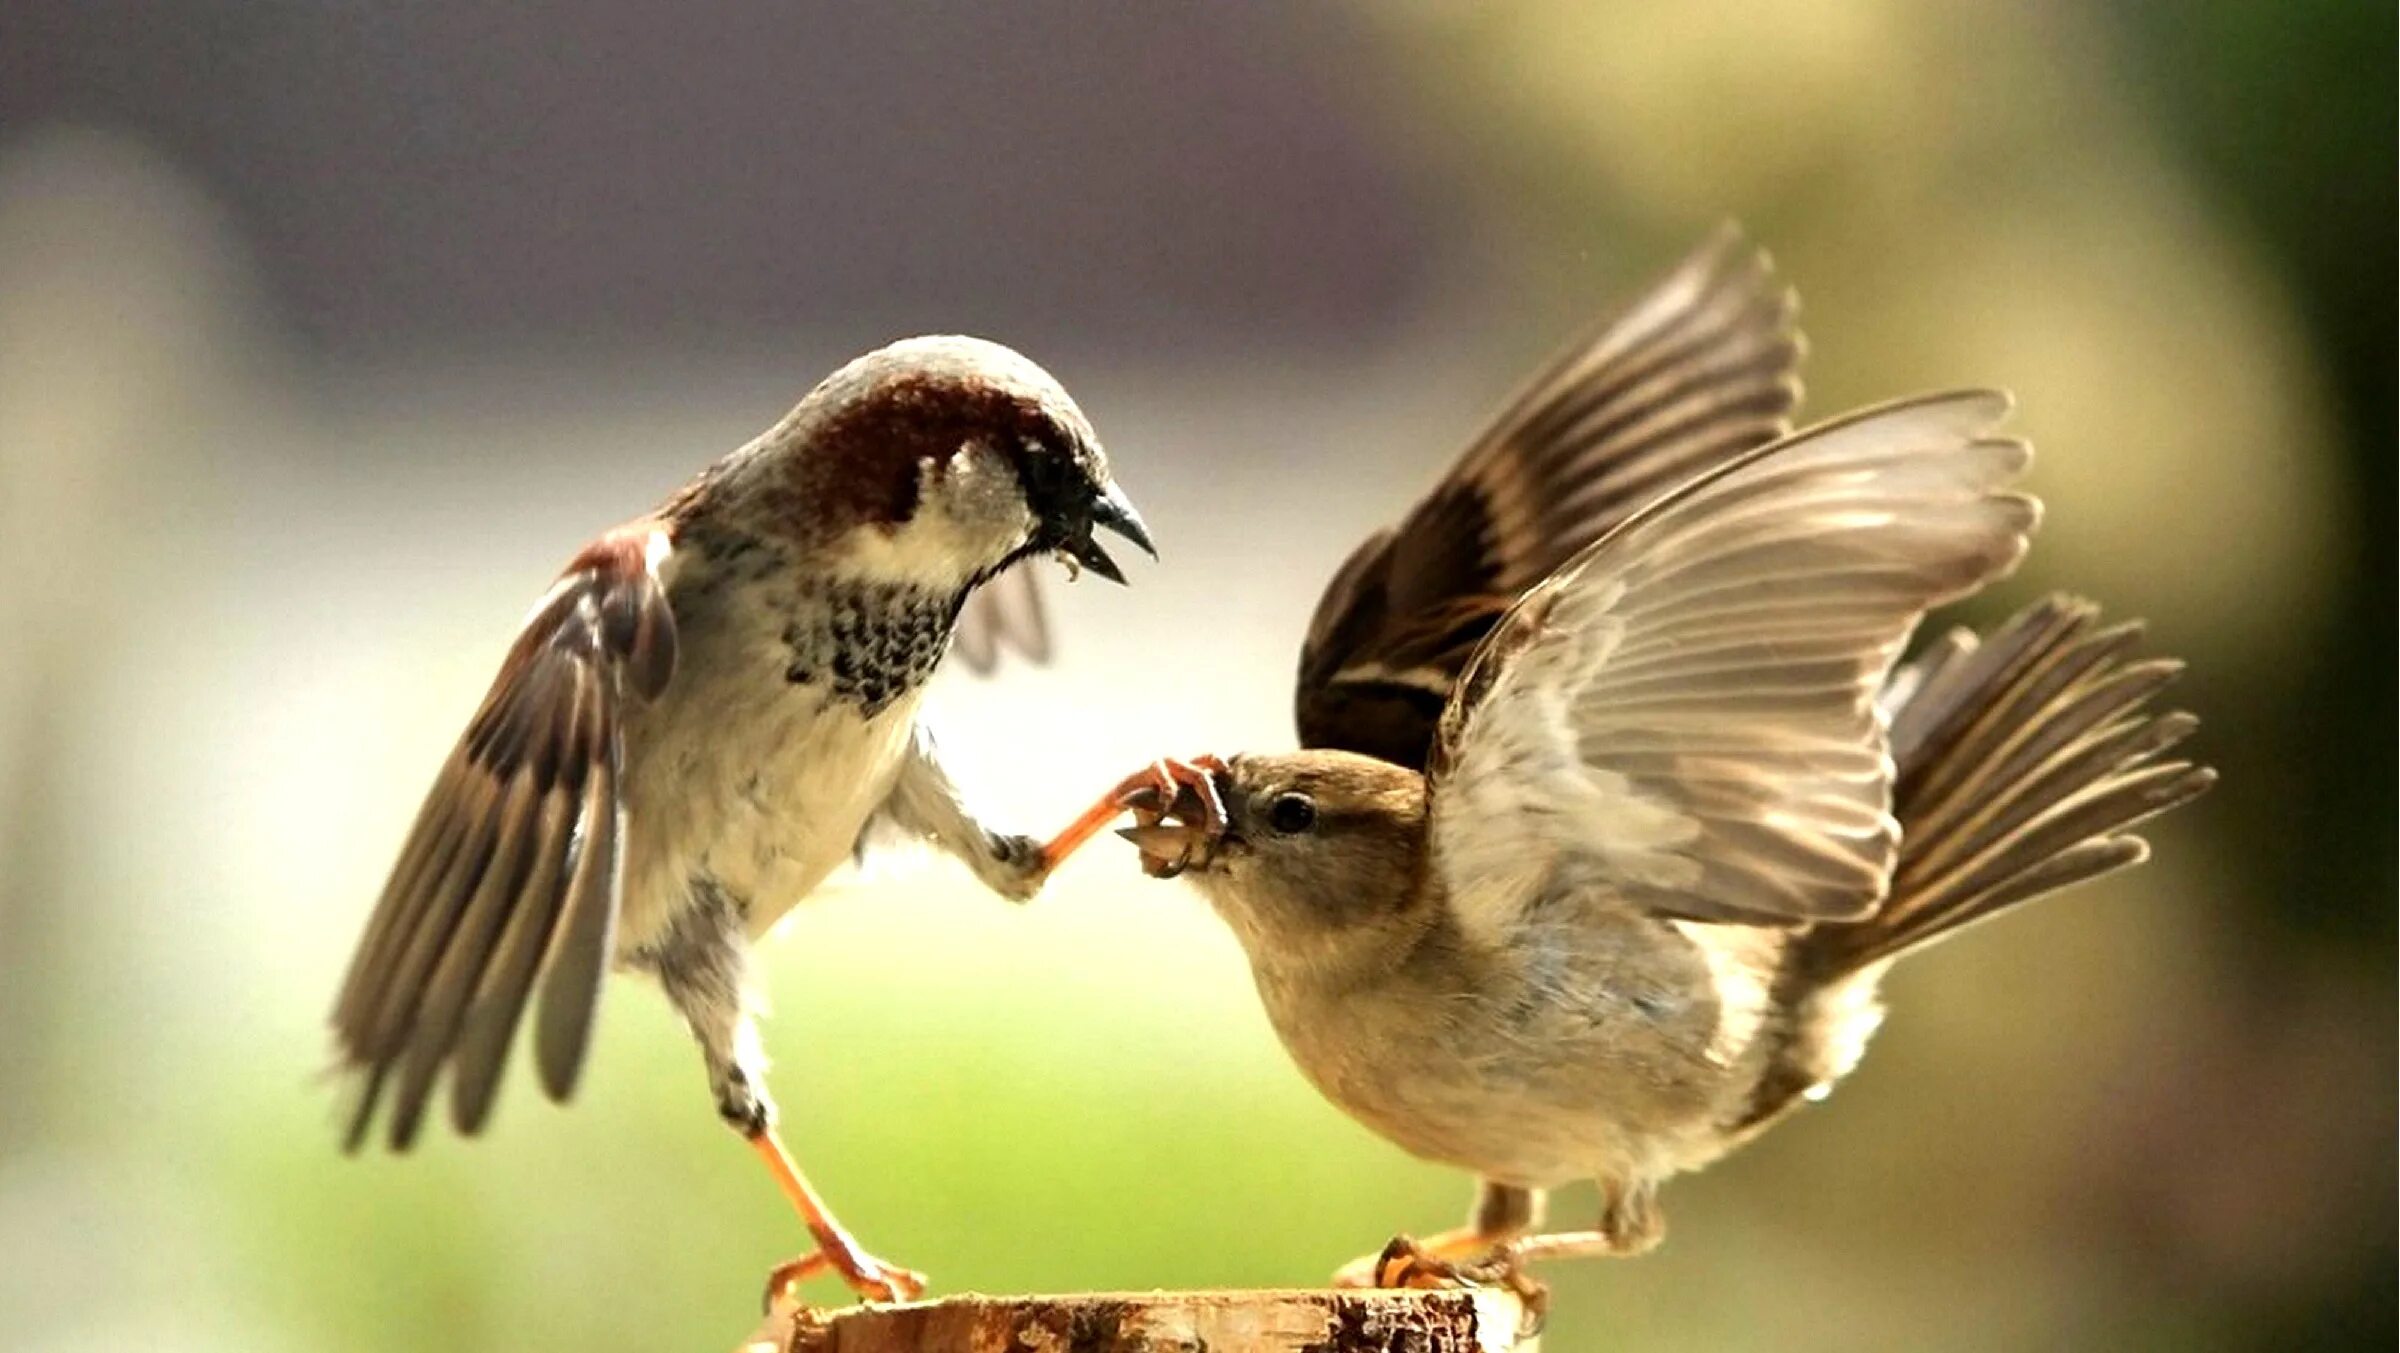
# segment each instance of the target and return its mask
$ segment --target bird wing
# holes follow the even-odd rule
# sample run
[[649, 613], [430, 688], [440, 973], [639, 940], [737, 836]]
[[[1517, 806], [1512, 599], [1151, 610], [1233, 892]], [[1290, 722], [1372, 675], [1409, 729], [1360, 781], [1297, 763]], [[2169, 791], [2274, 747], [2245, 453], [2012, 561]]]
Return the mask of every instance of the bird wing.
[[953, 651], [972, 672], [986, 676], [998, 666], [1005, 652], [1012, 650], [1033, 663], [1046, 663], [1051, 655], [1049, 628], [1041, 585], [1033, 570], [1020, 564], [986, 580], [967, 595], [954, 628]]
[[628, 697], [656, 698], [677, 664], [676, 627], [659, 571], [670, 551], [664, 531], [644, 525], [613, 532], [580, 554], [529, 616], [481, 706], [439, 773], [357, 949], [332, 1018], [342, 1064], [364, 1075], [364, 1088], [347, 1133], [350, 1150], [364, 1142], [383, 1088], [398, 1075], [388, 1137], [397, 1151], [412, 1143], [440, 1070], [453, 1065], [452, 1116], [463, 1133], [481, 1128], [534, 982], [542, 981], [534, 1044], [542, 1082], [552, 1098], [565, 1099], [579, 1078], [619, 910], [625, 832], [620, 788], [622, 720]]
[[1475, 647], [1517, 597], [1645, 503], [1731, 458], [1786, 434], [1799, 397], [1800, 338], [1794, 327], [1795, 301], [1764, 256], [1728, 225], [1635, 302], [1563, 350], [1504, 405], [1499, 415], [1401, 525], [1372, 536], [1351, 555], [1324, 592], [1303, 645], [1295, 710], [1303, 746], [1352, 750], [1421, 769], [1442, 705]]
[[1444, 711], [1431, 769], [1433, 840], [1441, 877], [1468, 930], [1502, 931], [1551, 878], [1585, 879], [1659, 916], [1771, 925], [1870, 915], [1885, 894], [1894, 864], [1893, 768], [1879, 692], [1908, 635], [1928, 608], [1974, 591], [2016, 564], [2040, 515], [2036, 501], [2005, 490], [2030, 460], [2025, 445], [1989, 435], [2009, 406], [2001, 394], [1968, 391], [1909, 400], [1833, 421], [1761, 449], [1636, 514], [1523, 597], [1478, 649]]

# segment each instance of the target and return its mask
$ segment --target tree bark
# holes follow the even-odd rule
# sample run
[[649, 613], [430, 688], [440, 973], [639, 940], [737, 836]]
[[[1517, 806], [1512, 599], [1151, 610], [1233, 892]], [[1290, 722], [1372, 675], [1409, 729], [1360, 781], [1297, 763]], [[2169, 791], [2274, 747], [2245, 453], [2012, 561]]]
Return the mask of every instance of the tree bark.
[[1535, 1353], [1537, 1340], [1519, 1334], [1525, 1311], [1514, 1296], [1502, 1290], [1242, 1290], [1009, 1297], [964, 1296], [897, 1306], [863, 1306], [821, 1311], [779, 1305], [740, 1353]]

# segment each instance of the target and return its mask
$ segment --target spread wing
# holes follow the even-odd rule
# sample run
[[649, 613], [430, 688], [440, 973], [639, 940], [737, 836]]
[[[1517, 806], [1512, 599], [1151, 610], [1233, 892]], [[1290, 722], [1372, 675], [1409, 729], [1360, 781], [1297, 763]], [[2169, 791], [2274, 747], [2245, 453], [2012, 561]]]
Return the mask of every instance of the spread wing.
[[2014, 567], [2039, 516], [2035, 500], [2005, 491], [2030, 459], [2025, 445], [1989, 435], [2008, 407], [2004, 395], [1973, 391], [1910, 400], [1834, 421], [1770, 446], [1638, 514], [1525, 596], [1478, 650], [1443, 715], [1432, 771], [1434, 851], [1454, 905], [1469, 930], [1502, 930], [1546, 879], [1581, 878], [1662, 916], [1766, 925], [1864, 917], [1883, 899], [1894, 866], [1893, 765], [1879, 693], [1909, 633], [1929, 608], [1971, 592]]
[[338, 1000], [333, 1021], [341, 1062], [365, 1079], [347, 1135], [350, 1150], [364, 1142], [383, 1091], [394, 1089], [388, 1139], [397, 1151], [411, 1145], [442, 1069], [453, 1067], [452, 1115], [460, 1131], [474, 1133], [485, 1122], [507, 1054], [537, 978], [541, 986], [534, 1045], [542, 1082], [553, 1099], [570, 1094], [580, 1073], [617, 918], [624, 842], [619, 786], [622, 715], [629, 698], [653, 698], [666, 687], [676, 663], [676, 627], [657, 571], [668, 553], [663, 532], [627, 527], [580, 554], [529, 617], [476, 715], [440, 772], [367, 927]]
[[1561, 352], [1505, 405], [1500, 415], [1401, 525], [1367, 539], [1339, 570], [1312, 619], [1298, 671], [1297, 718], [1302, 745], [1355, 751], [1422, 768], [1440, 710], [1473, 649], [1514, 600], [1641, 505], [1730, 459], [1785, 434], [1799, 398], [1800, 339], [1793, 326], [1795, 302], [1762, 255], [1727, 226], [1631, 306]]
[[994, 670], [1009, 649], [1036, 664], [1046, 662], [1051, 654], [1049, 630], [1040, 581], [1031, 568], [1021, 564], [986, 580], [971, 591], [961, 608], [954, 630], [953, 651], [970, 670], [982, 676]]

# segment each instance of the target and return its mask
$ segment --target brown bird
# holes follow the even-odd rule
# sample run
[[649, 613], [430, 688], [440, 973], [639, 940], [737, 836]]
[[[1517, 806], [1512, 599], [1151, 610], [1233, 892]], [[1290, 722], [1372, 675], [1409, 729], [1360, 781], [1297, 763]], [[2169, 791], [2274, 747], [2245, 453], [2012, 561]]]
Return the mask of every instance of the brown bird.
[[[1307, 1077], [1339, 1107], [1412, 1153], [1476, 1172], [1482, 1189], [1468, 1226], [1349, 1265], [1341, 1280], [1400, 1283], [1503, 1277], [1537, 1293], [1520, 1266], [1538, 1258], [1644, 1251], [1662, 1236], [1658, 1183], [1718, 1159], [1851, 1070], [1881, 1016], [1877, 986], [1890, 960], [1996, 911], [2145, 858], [2128, 826], [2203, 792], [2212, 772], [2159, 756], [2194, 727], [2188, 715], [2144, 712], [2176, 664], [2126, 659], [2133, 627], [2101, 628], [2090, 605], [2053, 597], [1982, 638], [1956, 630], [1904, 668], [1898, 655], [1925, 613], [2002, 577], [2023, 556], [2039, 505], [2011, 489], [2030, 452], [1993, 434], [2007, 400], [1977, 391], [1908, 399], [1785, 436], [1799, 349], [1789, 303], [1762, 260], [1725, 234], [1531, 384], [1402, 525], [1361, 546], [1327, 589], [1302, 653], [1297, 709], [1304, 752], [1161, 763], [1126, 779], [1061, 839], [1070, 849], [1127, 806], [1148, 872], [1193, 880], [1243, 944], [1272, 1024]], [[1538, 1235], [1546, 1189], [1595, 1178], [1603, 1203], [1591, 1229]]]
[[[361, 1086], [347, 1144], [361, 1146], [385, 1104], [390, 1146], [407, 1150], [445, 1076], [454, 1126], [472, 1135], [486, 1124], [516, 1028], [533, 1006], [534, 1054], [543, 1089], [562, 1102], [577, 1086], [605, 973], [614, 968], [653, 977], [699, 1041], [718, 1114], [756, 1147], [816, 1238], [818, 1253], [779, 1269], [775, 1286], [829, 1265], [864, 1296], [907, 1299], [925, 1280], [867, 1254], [834, 1218], [779, 1140], [752, 1012], [749, 948], [882, 822], [960, 858], [994, 891], [1022, 900], [1039, 887], [1054, 862], [1030, 838], [991, 831], [962, 802], [915, 717], [921, 693], [977, 588], [1036, 554], [1124, 581], [1093, 532], [1106, 528], [1150, 551], [1146, 528], [1114, 481], [1090, 423], [1051, 376], [1008, 348], [955, 336], [899, 342], [842, 367], [756, 440], [718, 461], [651, 513], [607, 532], [576, 555], [527, 619], [485, 700], [437, 778], [354, 957], [332, 1018], [340, 1059]], [[976, 640], [977, 652], [1036, 647], [1004, 614]]]

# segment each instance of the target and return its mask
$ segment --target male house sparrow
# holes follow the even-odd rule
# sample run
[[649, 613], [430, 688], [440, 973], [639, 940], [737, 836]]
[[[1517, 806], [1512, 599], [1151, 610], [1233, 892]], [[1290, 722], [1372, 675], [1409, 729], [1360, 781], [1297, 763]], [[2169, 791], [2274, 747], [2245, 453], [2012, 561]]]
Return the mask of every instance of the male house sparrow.
[[[1164, 763], [1130, 777], [1062, 838], [1070, 848], [1126, 806], [1149, 873], [1190, 876], [1243, 943], [1272, 1024], [1310, 1081], [1354, 1117], [1415, 1154], [1476, 1171], [1482, 1186], [1469, 1226], [1347, 1266], [1340, 1280], [1400, 1283], [1501, 1276], [1535, 1290], [1519, 1266], [1537, 1258], [1643, 1251], [1662, 1236], [1656, 1184], [1719, 1158], [1851, 1069], [1880, 1017], [1876, 986], [1891, 959], [1996, 911], [2145, 857], [2126, 827], [2205, 790], [2211, 771], [2157, 759], [2194, 721], [2141, 708], [2177, 666], [2121, 660], [2135, 630], [2099, 627], [2088, 604], [2040, 602], [1983, 640], [1961, 630], [1897, 671], [1900, 650], [1927, 609], [1973, 592], [2016, 565], [2039, 516], [2035, 500], [2009, 491], [2030, 453], [1991, 434], [2008, 402], [1982, 391], [1919, 397], [1783, 436], [1797, 390], [1790, 304], [1759, 259], [1725, 234], [1530, 385], [1401, 527], [1368, 540], [1341, 569], [1317, 611], [1299, 665], [1300, 752]], [[1545, 1189], [1585, 1177], [1599, 1181], [1602, 1211], [1592, 1230], [1536, 1235]]]
[[485, 1124], [513, 1035], [538, 980], [533, 1046], [543, 1089], [563, 1101], [577, 1085], [603, 975], [612, 966], [653, 976], [699, 1042], [720, 1115], [758, 1149], [816, 1237], [818, 1253], [778, 1271], [780, 1281], [829, 1265], [864, 1296], [907, 1299], [924, 1279], [865, 1254], [818, 1199], [778, 1139], [747, 989], [749, 946], [847, 856], [876, 818], [962, 858], [991, 889], [1019, 900], [1038, 890], [1052, 863], [1034, 841], [986, 829], [961, 801], [915, 718], [920, 696], [972, 591], [1027, 556], [1047, 553], [1121, 583], [1124, 576], [1092, 534], [1101, 527], [1153, 549], [1085, 417], [1052, 377], [1011, 349], [965, 337], [899, 342], [843, 366], [761, 436], [712, 465], [653, 512], [606, 532], [576, 555], [526, 621], [487, 697], [439, 775], [355, 954], [333, 1018], [341, 1062], [363, 1082], [347, 1144], [363, 1143], [387, 1090], [391, 1147], [408, 1148], [445, 1070], [454, 1125], [472, 1135]]

